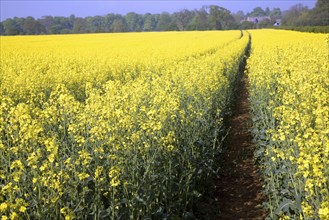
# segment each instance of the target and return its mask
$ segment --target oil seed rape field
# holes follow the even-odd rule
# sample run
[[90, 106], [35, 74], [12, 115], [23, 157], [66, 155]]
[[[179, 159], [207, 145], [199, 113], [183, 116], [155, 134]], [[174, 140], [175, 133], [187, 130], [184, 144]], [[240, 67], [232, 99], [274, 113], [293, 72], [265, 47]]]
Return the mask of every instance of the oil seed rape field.
[[[0, 114], [0, 215], [5, 219], [194, 219], [193, 210], [218, 168], [218, 159], [223, 150], [222, 138], [226, 135], [223, 118], [229, 111], [238, 78], [239, 67], [245, 55], [250, 40], [248, 32], [230, 31], [208, 31], [202, 32], [184, 32], [37, 36], [1, 37]], [[329, 35], [277, 30], [251, 30], [251, 54], [247, 61], [253, 137], [257, 149], [255, 153], [264, 179], [264, 190], [267, 196], [265, 204], [268, 211], [268, 219], [329, 219]]]
[[251, 31], [252, 39], [251, 55], [248, 61], [248, 74], [250, 82], [250, 92], [251, 112], [253, 120], [253, 134], [258, 147], [257, 155], [264, 177], [265, 192], [268, 196], [267, 206], [270, 219], [329, 219], [329, 34], [320, 34], [300, 33], [290, 31], [257, 30]]
[[2, 219], [140, 219], [189, 218], [193, 207], [217, 168], [215, 164], [222, 147], [223, 127], [223, 117], [230, 103], [240, 63], [243, 59], [249, 40], [248, 34], [239, 31], [211, 32], [202, 32], [106, 34], [1, 37], [0, 112], [0, 183], [1, 187], [0, 208]]

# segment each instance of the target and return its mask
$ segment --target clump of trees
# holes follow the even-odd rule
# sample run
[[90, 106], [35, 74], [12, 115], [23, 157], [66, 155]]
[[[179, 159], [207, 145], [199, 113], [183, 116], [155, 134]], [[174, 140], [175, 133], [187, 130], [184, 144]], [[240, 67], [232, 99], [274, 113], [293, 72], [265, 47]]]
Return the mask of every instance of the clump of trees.
[[91, 16], [84, 18], [76, 17], [72, 14], [70, 17], [54, 16], [45, 16], [39, 19], [36, 19], [32, 17], [22, 18], [15, 17], [11, 19], [7, 19], [0, 23], [0, 33], [6, 35], [43, 34], [56, 34], [79, 33], [123, 32], [159, 31], [175, 31], [198, 30], [221, 30], [236, 29], [239, 25], [230, 11], [222, 7], [212, 5], [196, 10], [189, 10], [185, 9], [171, 14], [164, 12], [160, 14], [152, 14], [148, 13], [144, 14], [139, 14], [131, 12], [124, 15], [110, 13], [104, 16]]
[[[103, 16], [91, 16], [82, 18], [72, 15], [68, 17], [56, 16], [47, 16], [37, 19], [32, 17], [20, 18], [16, 17], [7, 19], [0, 23], [0, 35], [24, 35], [47, 34], [91, 33], [125, 32], [160, 31], [177, 31], [200, 30], [218, 30], [247, 29], [272, 27], [277, 20], [282, 18], [282, 24], [286, 26], [329, 26], [329, 0], [318, 0], [314, 9], [310, 10], [306, 7], [300, 4], [295, 5], [285, 12], [281, 12], [280, 8], [274, 8], [271, 10], [268, 8], [263, 9], [259, 7], [254, 8], [251, 12], [244, 14], [243, 10], [233, 13], [222, 7], [214, 5], [209, 6], [205, 6], [197, 10], [189, 10], [185, 9], [171, 14], [166, 12], [159, 14], [139, 14], [132, 12], [123, 15], [111, 13]], [[269, 17], [257, 23], [245, 20], [249, 17]]]
[[[166, 12], [159, 14], [139, 14], [131, 12], [124, 15], [110, 13], [104, 16], [91, 16], [84, 18], [76, 17], [72, 15], [68, 17], [56, 16], [45, 16], [39, 19], [36, 19], [32, 17], [22, 18], [15, 17], [4, 21], [0, 23], [0, 34], [4, 35], [47, 34], [89, 33], [124, 32], [160, 31], [177, 31], [200, 30], [220, 30], [243, 29], [250, 29], [264, 26], [256, 26], [250, 22], [241, 22], [248, 16], [258, 15], [266, 12], [270, 15], [272, 11], [268, 9], [264, 10], [260, 8], [255, 8], [253, 12], [245, 14], [241, 11], [236, 13], [232, 13], [228, 10], [222, 7], [214, 5], [205, 6], [200, 9], [190, 10], [185, 9], [171, 14]], [[268, 25], [273, 25], [271, 20]]]
[[283, 16], [282, 20], [282, 24], [286, 26], [328, 26], [329, 24], [329, 1], [327, 0], [318, 0], [314, 8], [310, 10], [307, 7], [300, 4], [295, 5], [288, 10]]

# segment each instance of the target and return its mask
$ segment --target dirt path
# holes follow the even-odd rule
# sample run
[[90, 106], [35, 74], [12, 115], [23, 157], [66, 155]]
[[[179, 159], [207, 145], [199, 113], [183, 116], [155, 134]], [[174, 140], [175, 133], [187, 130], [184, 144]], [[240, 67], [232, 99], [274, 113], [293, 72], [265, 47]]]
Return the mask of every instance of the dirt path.
[[[251, 125], [251, 121], [249, 112], [250, 108], [248, 99], [249, 95], [248, 90], [248, 78], [244, 73], [246, 60], [241, 64], [239, 72], [242, 76], [237, 83], [237, 89], [236, 96], [232, 108], [232, 115], [225, 119], [226, 125], [230, 130], [225, 142], [226, 147], [221, 159], [221, 172], [219, 176], [215, 181], [216, 183], [211, 191], [207, 195], [204, 201], [199, 204], [197, 219], [204, 220], [263, 220], [267, 215], [262, 206], [265, 197], [262, 192], [262, 181], [258, 166], [255, 164], [254, 155], [254, 146], [252, 142]], [[246, 54], [248, 58], [250, 45], [249, 44]]]
[[219, 179], [217, 195], [220, 212], [215, 219], [232, 219], [236, 220], [241, 219], [264, 219], [266, 215], [261, 205], [264, 198], [263, 194], [261, 192], [262, 188], [260, 175], [258, 171], [258, 167], [255, 164], [253, 152], [252, 137], [250, 131], [251, 126], [250, 121], [249, 111], [248, 92], [247, 87], [248, 81], [246, 76], [244, 75], [240, 83], [237, 95], [236, 103], [233, 107], [233, 114], [228, 120], [228, 124], [230, 128], [230, 132], [227, 138], [227, 153], [222, 170], [224, 171]]
[[254, 154], [254, 148], [252, 142], [252, 136], [250, 132], [251, 125], [249, 112], [248, 91], [247, 89], [248, 81], [245, 74], [238, 84], [237, 96], [232, 110], [232, 114], [227, 120], [228, 126], [230, 130], [225, 143], [227, 147], [222, 159], [223, 161], [220, 175], [215, 186], [213, 191], [209, 193], [208, 198], [198, 208], [203, 211], [196, 217], [201, 220], [262, 220], [266, 217], [266, 213], [262, 207], [262, 203], [264, 200], [264, 196], [262, 193], [262, 182], [257, 165], [255, 165]]

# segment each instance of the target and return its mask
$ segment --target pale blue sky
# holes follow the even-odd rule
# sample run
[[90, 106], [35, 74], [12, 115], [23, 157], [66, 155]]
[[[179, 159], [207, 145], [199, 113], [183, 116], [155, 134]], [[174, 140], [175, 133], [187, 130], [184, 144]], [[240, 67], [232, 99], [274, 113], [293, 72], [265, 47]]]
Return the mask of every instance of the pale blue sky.
[[29, 0], [0, 0], [1, 11], [0, 20], [2, 21], [8, 18], [34, 16], [32, 17], [39, 18], [44, 15], [59, 16], [68, 16], [72, 14], [81, 17], [100, 15], [104, 15], [110, 13], [114, 13], [125, 14], [132, 11], [138, 13], [160, 13], [165, 11], [170, 13], [178, 11], [182, 9], [198, 9], [205, 5], [219, 5], [233, 12], [240, 10], [247, 12], [258, 6], [264, 8], [268, 7], [271, 9], [274, 7], [278, 7], [282, 10], [286, 10], [296, 4], [300, 3], [311, 8], [315, 7], [316, 0], [279, 0], [275, 1], [269, 0], [256, 1], [248, 0], [216, 0], [211, 1], [205, 0], [201, 1], [177, 0], [150, 0], [146, 1], [138, 0], [133, 0], [129, 1], [125, 0], [94, 0], [90, 1], [86, 0], [37, 0], [33, 1]]

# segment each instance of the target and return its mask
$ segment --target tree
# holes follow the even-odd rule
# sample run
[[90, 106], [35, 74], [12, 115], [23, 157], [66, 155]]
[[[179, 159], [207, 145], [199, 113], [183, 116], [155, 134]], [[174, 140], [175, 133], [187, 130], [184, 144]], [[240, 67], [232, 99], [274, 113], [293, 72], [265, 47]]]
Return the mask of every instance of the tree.
[[312, 21], [311, 24], [314, 25], [325, 26], [329, 25], [329, 1], [327, 0], [318, 0], [316, 4], [314, 9], [310, 12], [310, 20]]
[[75, 18], [73, 25], [72, 33], [73, 32], [74, 33], [86, 33], [87, 31], [87, 21], [86, 23], [85, 19], [79, 18]]
[[210, 8], [209, 13], [209, 25], [210, 29], [216, 30], [220, 30], [224, 29], [225, 30], [230, 29], [234, 29], [238, 26], [233, 16], [232, 16], [230, 11], [222, 7], [212, 5], [208, 8]]
[[129, 31], [137, 32], [142, 31], [143, 27], [143, 18], [142, 16], [138, 14], [133, 12], [129, 12], [129, 13], [125, 15], [125, 20], [126, 20]]
[[174, 23], [173, 19], [169, 13], [165, 12], [164, 12], [160, 14], [159, 19], [157, 23], [156, 30], [159, 31], [163, 31], [176, 30], [177, 28]]
[[195, 10], [194, 16], [190, 24], [190, 28], [194, 30], [207, 30], [208, 28], [208, 14], [205, 8], [204, 7], [199, 10]]
[[186, 9], [182, 10], [173, 14], [174, 19], [177, 26], [180, 31], [184, 31], [187, 30], [188, 26], [190, 23], [193, 17], [193, 13], [190, 11]]
[[5, 33], [5, 32], [2, 22], [0, 22], [0, 35], [4, 35]]
[[252, 12], [248, 13], [248, 16], [251, 17], [259, 17], [266, 16], [266, 12], [260, 7], [255, 7], [257, 8], [254, 8]]
[[16, 26], [18, 30], [18, 34], [25, 34], [23, 27], [24, 26], [25, 18], [21, 18], [15, 17], [14, 18], [16, 25]]
[[221, 30], [222, 28], [221, 22], [220, 19], [219, 6], [216, 6], [213, 5], [209, 6], [209, 11], [208, 24], [210, 29], [215, 30]]
[[34, 17], [29, 16], [24, 20], [23, 29], [24, 33], [30, 35], [34, 34], [38, 34], [45, 33], [46, 31], [45, 27], [38, 21], [33, 18]]
[[104, 31], [107, 32], [112, 32], [112, 25], [115, 19], [122, 19], [122, 16], [118, 14], [108, 13], [110, 14], [107, 14], [104, 18], [103, 23], [104, 21]]
[[89, 32], [94, 33], [98, 33], [105, 32], [103, 24], [104, 23], [103, 21], [103, 17], [99, 16], [90, 16], [85, 19], [87, 23], [87, 25]]
[[243, 20], [244, 18], [245, 20], [245, 15], [243, 11], [239, 10], [237, 13], [233, 14], [232, 15], [237, 23], [238, 22], [239, 22]]
[[[48, 33], [52, 32], [50, 31], [51, 27], [55, 25], [55, 21], [53, 17], [51, 16], [43, 16], [42, 18], [38, 20], [44, 27], [45, 28], [47, 33]], [[54, 27], [53, 30], [51, 31], [54, 31]]]
[[111, 28], [112, 32], [126, 32], [128, 31], [128, 27], [124, 19], [122, 18], [116, 18], [113, 22]]
[[265, 11], [265, 16], [270, 16], [271, 11], [268, 6], [267, 8], [266, 6]]
[[76, 18], [75, 15], [71, 14], [69, 18], [69, 21], [72, 26], [73, 29], [73, 25]]
[[222, 7], [219, 9], [221, 9], [220, 11], [221, 23], [224, 30], [236, 29], [238, 25], [235, 20], [230, 11]]
[[151, 13], [146, 13], [144, 16], [144, 21], [143, 30], [146, 31], [152, 31], [156, 29], [157, 20], [155, 15], [149, 14]]
[[56, 16], [55, 18], [54, 16], [55, 22], [59, 27], [59, 30], [61, 33], [63, 29], [64, 31], [65, 32], [71, 33], [71, 32], [73, 28], [73, 22], [71, 20], [71, 15], [70, 17]]
[[269, 19], [266, 19], [261, 21], [257, 24], [258, 28], [262, 28], [269, 27], [273, 26], [273, 22]]
[[255, 24], [252, 22], [247, 21], [243, 21], [240, 25], [240, 28], [243, 30], [250, 29], [254, 29], [255, 28]]
[[61, 30], [61, 29], [60, 25], [55, 24], [53, 25], [49, 28], [49, 34], [60, 34]]
[[282, 22], [283, 25], [291, 26], [295, 26], [306, 25], [307, 22], [306, 21], [308, 18], [307, 14], [308, 16], [309, 11], [307, 7], [302, 5], [303, 4], [297, 4], [293, 6], [283, 15]]
[[273, 8], [273, 9], [270, 13], [270, 15], [271, 19], [275, 20], [283, 18], [282, 17], [282, 13], [280, 9], [281, 8]]
[[15, 35], [19, 34], [19, 30], [16, 23], [14, 19], [7, 19], [2, 23], [3, 25], [5, 35]]

